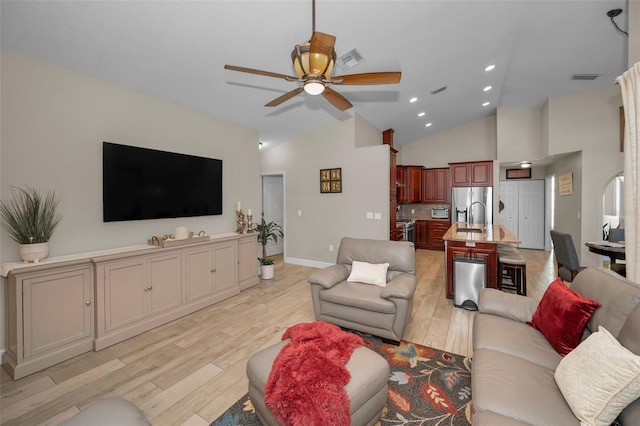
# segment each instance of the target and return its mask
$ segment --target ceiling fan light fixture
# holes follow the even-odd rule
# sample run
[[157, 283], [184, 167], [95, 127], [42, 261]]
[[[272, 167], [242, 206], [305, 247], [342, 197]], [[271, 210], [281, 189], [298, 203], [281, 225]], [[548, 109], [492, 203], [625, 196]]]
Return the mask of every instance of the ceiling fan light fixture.
[[322, 93], [324, 91], [325, 87], [323, 83], [319, 81], [314, 80], [310, 80], [306, 82], [305, 81], [304, 88], [305, 92], [311, 95], [318, 95]]
[[297, 74], [300, 78], [304, 78], [305, 76], [322, 77], [326, 78], [332, 73], [336, 60], [336, 55], [334, 50], [330, 56], [318, 53], [315, 54], [314, 61], [315, 69], [310, 69], [310, 63], [309, 59], [310, 53], [310, 42], [300, 45], [296, 45], [291, 54], [292, 61]]

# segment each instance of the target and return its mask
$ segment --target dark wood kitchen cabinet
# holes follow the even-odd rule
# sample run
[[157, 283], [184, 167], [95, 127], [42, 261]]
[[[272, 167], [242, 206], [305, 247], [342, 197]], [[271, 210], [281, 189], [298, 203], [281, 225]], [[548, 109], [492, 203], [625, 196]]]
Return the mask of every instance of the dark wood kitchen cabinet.
[[428, 220], [427, 223], [427, 232], [428, 236], [427, 243], [427, 248], [431, 250], [437, 250], [444, 251], [445, 244], [442, 238], [447, 231], [449, 227], [449, 221], [437, 220]]
[[423, 166], [402, 166], [398, 165], [396, 171], [396, 177], [398, 182], [397, 195], [397, 204], [420, 203], [421, 201], [421, 183]]
[[416, 220], [414, 230], [414, 244], [417, 249], [428, 249], [428, 220]]
[[450, 195], [449, 168], [431, 168], [421, 170], [421, 202], [429, 204], [444, 204], [449, 203]]
[[469, 186], [493, 186], [493, 161], [479, 161], [477, 162], [453, 163], [449, 163], [450, 175], [451, 179], [450, 180], [452, 187]]

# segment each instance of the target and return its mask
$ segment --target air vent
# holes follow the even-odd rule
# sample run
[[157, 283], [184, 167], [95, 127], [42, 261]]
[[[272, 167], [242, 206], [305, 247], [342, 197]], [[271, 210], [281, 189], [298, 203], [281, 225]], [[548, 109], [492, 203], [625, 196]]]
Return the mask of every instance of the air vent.
[[444, 86], [429, 92], [433, 95], [440, 93], [446, 90], [447, 88], [447, 86]]
[[574, 74], [572, 77], [573, 80], [594, 80], [600, 75], [598, 74]]
[[364, 59], [360, 52], [356, 49], [352, 49], [352, 50], [344, 54], [338, 58], [338, 63], [344, 68], [350, 69], [354, 67], [364, 60]]

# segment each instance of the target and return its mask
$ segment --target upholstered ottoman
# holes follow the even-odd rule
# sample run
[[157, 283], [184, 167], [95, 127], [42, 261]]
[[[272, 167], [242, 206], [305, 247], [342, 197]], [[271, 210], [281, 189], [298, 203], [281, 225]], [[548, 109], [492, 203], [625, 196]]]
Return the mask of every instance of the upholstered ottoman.
[[[381, 417], [381, 412], [387, 401], [389, 372], [389, 365], [385, 359], [373, 351], [365, 347], [355, 349], [345, 367], [350, 373], [351, 379], [345, 387], [350, 400], [350, 410], [352, 425], [373, 425]], [[267, 348], [253, 355], [248, 361], [246, 370], [249, 381], [249, 395], [254, 406], [258, 417], [263, 424], [275, 426], [279, 424], [265, 404], [264, 397], [264, 389], [274, 361], [283, 346], [290, 341], [286, 340]]]

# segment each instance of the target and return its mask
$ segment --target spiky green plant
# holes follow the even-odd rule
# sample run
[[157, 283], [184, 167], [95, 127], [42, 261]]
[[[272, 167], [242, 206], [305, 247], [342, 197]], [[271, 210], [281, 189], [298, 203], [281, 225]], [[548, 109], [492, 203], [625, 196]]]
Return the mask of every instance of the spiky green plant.
[[55, 228], [61, 219], [58, 209], [60, 198], [51, 190], [44, 196], [36, 189], [26, 186], [25, 188], [11, 187], [12, 198], [8, 201], [0, 201], [0, 214], [3, 220], [3, 224], [12, 239], [20, 244], [31, 244], [47, 242], [51, 237]]
[[271, 240], [275, 243], [279, 242], [278, 241], [278, 237], [283, 238], [284, 236], [283, 231], [281, 226], [273, 221], [268, 223], [262, 218], [260, 224], [256, 224], [255, 231], [259, 232], [258, 233], [258, 240], [262, 245], [262, 258], [258, 258], [258, 259], [262, 265], [266, 265], [273, 264], [273, 260], [266, 257], [266, 246], [269, 240]]

